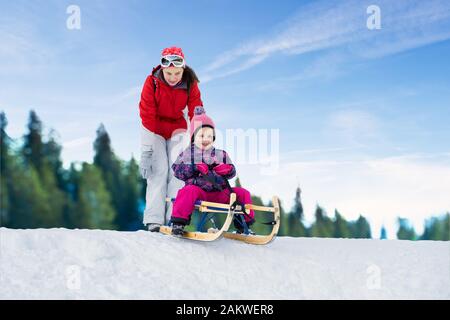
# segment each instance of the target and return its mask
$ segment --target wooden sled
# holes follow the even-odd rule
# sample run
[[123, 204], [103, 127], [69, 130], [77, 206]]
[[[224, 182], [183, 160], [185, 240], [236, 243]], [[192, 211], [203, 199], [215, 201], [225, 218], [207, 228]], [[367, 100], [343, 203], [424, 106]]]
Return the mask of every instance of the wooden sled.
[[258, 235], [240, 234], [232, 232], [225, 232], [224, 235], [225, 238], [230, 239], [242, 241], [251, 244], [257, 244], [262, 245], [267, 244], [274, 240], [278, 232], [280, 225], [280, 215], [279, 200], [275, 195], [272, 199], [273, 207], [249, 206], [248, 205], [248, 209], [252, 209], [256, 211], [260, 211], [273, 212], [274, 214], [274, 222], [271, 233], [267, 235]]
[[[228, 206], [228, 210], [227, 217], [221, 229], [216, 231], [212, 232], [212, 230], [208, 232], [191, 232], [187, 231], [182, 237], [188, 239], [196, 240], [201, 241], [213, 241], [218, 239], [222, 237], [223, 233], [228, 230], [233, 219], [234, 215], [234, 210], [232, 210], [231, 205], [235, 202], [236, 198], [235, 192], [230, 195], [230, 203]], [[160, 226], [160, 232], [168, 235], [172, 235], [172, 228], [168, 226]], [[196, 206], [196, 208], [203, 212], [204, 208], [201, 204]], [[171, 201], [173, 200], [169, 198], [165, 200]]]
[[[205, 201], [200, 201], [194, 206], [200, 213], [227, 214], [227, 216], [224, 223], [220, 229], [210, 229], [206, 232], [197, 231], [193, 232], [186, 231], [182, 238], [200, 241], [213, 241], [221, 238], [222, 237], [240, 241], [251, 244], [257, 244], [262, 245], [267, 244], [274, 240], [279, 230], [280, 224], [280, 215], [279, 200], [275, 195], [272, 199], [272, 207], [269, 206], [245, 205], [245, 210], [253, 209], [254, 211], [267, 212], [273, 212], [273, 220], [270, 224], [273, 226], [269, 235], [254, 235], [242, 233], [228, 232], [228, 230], [232, 222], [235, 215], [244, 215], [241, 205], [235, 205], [236, 194], [231, 192], [229, 204], [218, 203]], [[168, 226], [160, 226], [160, 232], [171, 236], [172, 228]], [[201, 230], [206, 220], [199, 225], [197, 229]], [[170, 202], [175, 200], [167, 197], [166, 201]]]

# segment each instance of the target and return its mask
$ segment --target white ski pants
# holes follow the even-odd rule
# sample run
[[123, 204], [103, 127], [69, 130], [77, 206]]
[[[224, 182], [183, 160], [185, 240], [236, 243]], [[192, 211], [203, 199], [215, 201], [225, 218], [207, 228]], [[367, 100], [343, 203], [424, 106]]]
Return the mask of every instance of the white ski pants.
[[146, 205], [143, 220], [144, 225], [150, 223], [167, 224], [171, 216], [172, 210], [172, 202], [166, 203], [166, 197], [174, 198], [180, 188], [184, 187], [184, 182], [174, 177], [171, 167], [179, 155], [188, 145], [188, 133], [186, 132], [175, 134], [171, 139], [167, 140], [161, 136], [153, 133], [142, 126], [141, 132], [141, 136], [143, 144], [149, 140], [153, 142], [152, 173], [147, 180], [146, 197]]

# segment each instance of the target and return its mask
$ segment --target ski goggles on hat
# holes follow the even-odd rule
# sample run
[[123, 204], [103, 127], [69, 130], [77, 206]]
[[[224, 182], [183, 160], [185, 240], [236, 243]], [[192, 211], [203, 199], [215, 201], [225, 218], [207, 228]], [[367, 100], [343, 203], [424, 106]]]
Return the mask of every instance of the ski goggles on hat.
[[185, 66], [185, 62], [184, 58], [178, 55], [168, 55], [161, 57], [161, 66], [164, 67], [168, 67], [172, 64], [176, 67], [183, 67]]

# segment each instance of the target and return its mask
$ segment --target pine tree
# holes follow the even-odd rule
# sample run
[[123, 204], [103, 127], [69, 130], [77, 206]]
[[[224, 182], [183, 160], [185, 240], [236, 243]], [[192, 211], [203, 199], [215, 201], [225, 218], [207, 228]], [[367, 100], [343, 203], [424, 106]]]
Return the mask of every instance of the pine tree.
[[125, 224], [127, 214], [126, 209], [124, 206], [124, 201], [123, 172], [121, 163], [112, 150], [110, 138], [103, 124], [101, 124], [97, 131], [97, 136], [94, 145], [95, 154], [94, 157], [94, 163], [101, 171], [107, 189], [110, 195], [111, 202], [117, 214], [117, 221], [115, 222], [118, 226], [119, 230], [126, 230], [128, 225]]
[[288, 235], [294, 237], [303, 237], [307, 235], [305, 227], [303, 223], [303, 206], [301, 200], [301, 190], [299, 185], [296, 190], [296, 193], [294, 201], [294, 205], [292, 211], [288, 215], [287, 219], [288, 227]]
[[3, 175], [6, 173], [7, 169], [7, 159], [9, 155], [11, 138], [7, 135], [6, 130], [7, 124], [8, 126], [8, 121], [6, 117], [6, 114], [2, 111], [0, 114], [0, 171]]
[[47, 200], [50, 208], [50, 212], [48, 216], [46, 221], [44, 221], [41, 227], [51, 228], [52, 227], [61, 227], [64, 225], [63, 216], [64, 210], [66, 206], [67, 202], [67, 194], [60, 190], [58, 186], [57, 178], [53, 169], [47, 160], [45, 159], [38, 177], [40, 186], [42, 189], [43, 195]]
[[282, 213], [280, 210], [280, 227], [278, 232], [278, 236], [291, 236], [289, 229], [289, 214], [287, 214], [283, 211]]
[[413, 227], [411, 225], [407, 219], [403, 218], [398, 218], [398, 222], [399, 228], [397, 232], [397, 238], [401, 240], [416, 240], [417, 237]]
[[71, 163], [70, 167], [67, 174], [66, 190], [67, 194], [67, 204], [63, 214], [64, 224], [67, 228], [79, 228], [82, 224], [80, 215], [77, 214], [77, 204], [78, 200], [81, 171], [75, 167], [79, 164]]
[[48, 141], [44, 143], [43, 148], [43, 155], [45, 160], [52, 172], [52, 173], [56, 180], [58, 189], [66, 191], [67, 185], [66, 187], [65, 176], [67, 174], [64, 170], [62, 161], [61, 156], [62, 147], [58, 141], [57, 134], [55, 130], [50, 130]]
[[235, 187], [242, 187], [241, 184], [240, 179], [238, 176], [235, 181]]
[[424, 230], [422, 236], [419, 238], [422, 240], [437, 240], [435, 239], [437, 236], [437, 221], [436, 217], [432, 217], [432, 218], [426, 220], [425, 223]]
[[140, 214], [143, 214], [146, 204], [146, 194], [147, 184], [147, 180], [145, 179], [140, 178], [140, 184], [139, 209]]
[[[34, 168], [38, 175], [37, 180], [32, 183], [38, 184], [39, 196], [48, 201], [48, 204], [41, 207], [49, 210], [41, 213], [35, 212], [38, 216], [36, 220], [39, 227], [59, 227], [63, 226], [63, 211], [66, 204], [66, 195], [60, 190], [57, 176], [62, 167], [62, 163], [60, 159], [60, 154], [61, 148], [51, 135], [49, 142], [45, 143], [42, 135], [43, 125], [35, 112], [30, 112], [28, 127], [29, 131], [24, 137], [24, 144], [22, 148], [22, 152], [25, 162], [25, 167]], [[29, 178], [35, 180], [34, 175]]]
[[350, 225], [351, 235], [352, 238], [371, 238], [371, 230], [370, 225], [367, 220], [364, 216], [360, 215], [356, 221], [351, 223]]
[[[284, 221], [284, 223], [287, 219], [287, 214], [284, 208], [283, 202], [280, 198], [278, 201], [279, 201], [280, 215], [280, 219], [281, 223], [283, 223], [283, 219]], [[271, 200], [270, 205], [271, 207], [273, 204]], [[288, 227], [287, 224], [286, 227]], [[281, 224], [280, 227], [282, 226]], [[284, 216], [284, 219], [283, 218]]]
[[7, 183], [7, 174], [9, 165], [8, 164], [10, 156], [9, 154], [10, 146], [10, 139], [6, 132], [6, 128], [8, 123], [5, 113], [1, 111], [0, 116], [0, 227], [7, 226], [9, 218], [9, 195]]
[[328, 217], [327, 217], [326, 213], [323, 208], [322, 208], [318, 205], [317, 205], [315, 213], [315, 221], [311, 227], [311, 236], [316, 237], [332, 237], [333, 235], [333, 231], [334, 229], [332, 220]]
[[76, 207], [76, 211], [79, 218], [77, 222], [79, 228], [98, 229], [114, 229], [115, 227], [114, 222], [116, 218], [114, 209], [111, 205], [111, 200], [102, 177], [100, 170], [94, 165], [83, 163], [82, 169], [80, 174]]
[[5, 157], [2, 160], [3, 169], [2, 178], [2, 201], [8, 204], [8, 217], [7, 226], [13, 228], [21, 228], [54, 227], [61, 226], [60, 213], [60, 196], [57, 189], [53, 188], [52, 175], [48, 173], [43, 152], [42, 131], [42, 124], [34, 111], [31, 111], [28, 125], [29, 133], [24, 136], [24, 144], [19, 155], [13, 154], [9, 154], [9, 148], [6, 143], [7, 140], [5, 130], [7, 121], [4, 115], [2, 117], [2, 138], [2, 152]]
[[446, 241], [450, 241], [450, 213], [448, 212], [447, 212], [442, 221], [443, 230], [442, 235], [443, 235], [441, 239], [442, 240]]
[[28, 125], [27, 126], [29, 131], [24, 137], [24, 144], [22, 150], [23, 155], [25, 160], [28, 164], [33, 165], [35, 169], [39, 172], [41, 171], [44, 157], [43, 154], [44, 145], [42, 137], [42, 123], [33, 109], [30, 113]]
[[351, 232], [349, 226], [349, 224], [336, 209], [335, 211], [334, 228], [334, 235], [333, 233], [334, 238], [350, 238], [351, 236]]
[[5, 177], [3, 176], [4, 175], [0, 176], [0, 227], [6, 227], [8, 226], [9, 216], [9, 194]]
[[20, 162], [13, 162], [11, 169], [11, 180], [9, 197], [11, 206], [10, 208], [11, 214], [8, 226], [11, 228], [43, 228], [54, 227], [59, 224], [52, 211], [51, 202], [46, 191], [42, 187], [39, 175], [34, 166], [21, 164]]
[[119, 225], [124, 226], [124, 230], [136, 230], [141, 229], [142, 221], [139, 210], [139, 204], [140, 192], [142, 180], [140, 176], [138, 164], [133, 157], [126, 166], [125, 170], [124, 193], [124, 214], [119, 217], [118, 221]]
[[384, 225], [383, 225], [380, 232], [380, 238], [381, 240], [386, 239], [387, 239], [387, 233]]
[[433, 217], [425, 221], [425, 226], [424, 231], [420, 239], [423, 240], [450, 240], [450, 212], [440, 217]]
[[301, 221], [303, 218], [303, 207], [301, 199], [301, 190], [299, 186], [298, 186], [296, 190], [296, 193], [294, 201], [293, 215], [299, 220]]

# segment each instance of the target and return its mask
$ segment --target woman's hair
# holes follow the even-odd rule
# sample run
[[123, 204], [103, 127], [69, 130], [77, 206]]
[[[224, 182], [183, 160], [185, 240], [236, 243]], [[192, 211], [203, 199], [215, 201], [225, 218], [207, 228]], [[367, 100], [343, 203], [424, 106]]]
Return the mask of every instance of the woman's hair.
[[200, 82], [196, 74], [193, 69], [186, 65], [184, 69], [182, 80], [185, 80], [187, 84], [187, 91], [190, 92], [191, 85], [194, 81], [198, 83], [200, 83]]

